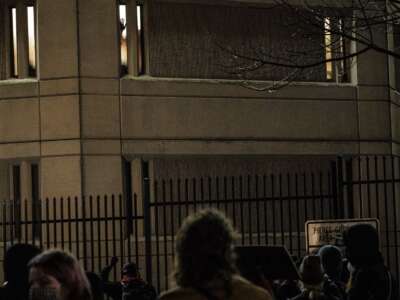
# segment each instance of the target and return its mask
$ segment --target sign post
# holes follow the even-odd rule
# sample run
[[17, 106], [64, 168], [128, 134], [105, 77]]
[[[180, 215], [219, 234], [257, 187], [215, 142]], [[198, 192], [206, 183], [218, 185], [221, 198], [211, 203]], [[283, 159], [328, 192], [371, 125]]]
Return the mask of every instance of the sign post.
[[312, 253], [312, 252], [317, 250], [321, 247], [325, 245], [335, 245], [339, 247], [343, 247], [343, 233], [345, 230], [353, 225], [360, 224], [369, 224], [373, 226], [379, 233], [379, 221], [376, 219], [342, 219], [338, 220], [313, 220], [307, 221], [305, 225], [306, 241], [306, 246], [308, 253]]

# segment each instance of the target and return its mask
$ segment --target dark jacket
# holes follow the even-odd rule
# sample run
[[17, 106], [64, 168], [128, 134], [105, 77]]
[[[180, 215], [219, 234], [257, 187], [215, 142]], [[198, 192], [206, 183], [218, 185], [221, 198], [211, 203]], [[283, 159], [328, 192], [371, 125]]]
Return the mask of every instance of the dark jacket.
[[106, 295], [110, 297], [114, 300], [129, 300], [133, 299], [138, 300], [155, 300], [157, 297], [157, 295], [154, 287], [146, 282], [140, 278], [138, 278], [130, 283], [130, 284], [124, 287], [120, 282], [112, 282], [108, 280], [112, 267], [108, 266], [102, 270], [101, 274], [101, 278], [103, 283], [103, 290]]
[[360, 224], [350, 227], [344, 234], [344, 242], [346, 249], [346, 255], [354, 270], [351, 276], [351, 283], [348, 292], [348, 300], [398, 300], [397, 289], [397, 285], [393, 277], [385, 266], [382, 255], [379, 251], [379, 237], [377, 231], [371, 225], [365, 224]]

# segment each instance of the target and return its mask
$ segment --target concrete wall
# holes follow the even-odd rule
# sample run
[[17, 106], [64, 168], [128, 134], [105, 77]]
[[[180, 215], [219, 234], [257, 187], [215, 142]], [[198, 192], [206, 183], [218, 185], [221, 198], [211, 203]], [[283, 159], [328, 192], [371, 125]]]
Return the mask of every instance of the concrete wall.
[[[397, 108], [389, 100], [386, 58], [371, 52], [359, 58], [356, 66], [357, 82], [340, 85], [325, 83], [294, 84], [274, 93], [259, 92], [241, 87], [237, 80], [214, 81], [209, 79], [156, 78], [148, 76], [119, 78], [119, 39], [116, 3], [104, 0], [96, 1], [65, 1], [37, 0], [38, 48], [38, 78], [30, 80], [12, 80], [0, 82], [0, 161], [39, 159], [41, 167], [41, 196], [87, 193], [122, 192], [122, 159], [148, 158], [168, 156], [193, 156], [218, 157], [228, 155], [248, 157], [255, 155], [328, 155], [367, 153], [389, 153], [397, 147]], [[195, 46], [198, 41], [193, 40], [194, 33], [204, 25], [200, 19], [198, 27], [185, 26], [179, 37], [169, 33], [176, 32], [176, 26], [196, 16], [193, 4], [175, 4], [164, 1], [145, 8], [149, 15], [144, 16], [145, 26], [150, 26], [146, 40], [149, 44], [150, 75], [191, 77], [189, 73], [198, 77], [215, 77], [214, 68], [199, 70], [208, 64], [191, 64], [185, 61], [188, 57], [204, 58]], [[219, 28], [219, 37], [223, 35], [234, 44], [240, 44], [244, 37], [252, 36], [251, 41], [258, 39], [264, 31], [252, 30], [251, 24], [268, 21], [257, 8], [229, 7], [206, 5], [199, 7], [210, 24]], [[228, 29], [241, 14], [250, 27], [239, 33]], [[170, 11], [184, 12], [182, 19], [174, 18], [161, 22]], [[270, 32], [261, 43], [275, 41], [277, 32], [284, 36], [281, 29]], [[188, 51], [185, 55], [169, 55], [177, 46]], [[173, 66], [166, 67], [165, 55], [172, 58]], [[161, 23], [168, 25], [157, 31]], [[224, 19], [214, 18], [222, 14]]]

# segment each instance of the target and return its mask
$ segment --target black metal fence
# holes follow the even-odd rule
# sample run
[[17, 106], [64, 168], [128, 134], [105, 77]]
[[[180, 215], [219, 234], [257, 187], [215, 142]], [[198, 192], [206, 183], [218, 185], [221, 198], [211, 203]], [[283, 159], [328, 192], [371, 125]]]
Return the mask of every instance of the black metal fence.
[[[143, 218], [138, 212], [138, 204], [137, 197], [133, 197], [133, 200], [127, 200], [120, 195], [102, 196], [55, 198], [47, 198], [40, 201], [34, 206], [31, 201], [5, 201], [0, 203], [1, 214], [0, 231], [3, 243], [3, 254], [7, 248], [15, 243], [28, 243], [33, 244], [43, 249], [60, 248], [70, 251], [81, 261], [85, 270], [98, 272], [108, 264], [113, 256], [120, 257], [120, 264], [113, 270], [114, 280], [126, 261], [136, 261], [140, 264], [144, 260], [141, 259], [140, 244], [143, 237], [138, 235]], [[129, 204], [125, 201], [131, 201], [132, 214], [128, 216], [126, 208]]]
[[44, 249], [57, 247], [67, 249], [76, 255], [86, 270], [98, 272], [116, 255], [121, 260], [113, 274], [116, 279], [124, 262], [136, 261], [145, 277], [160, 291], [168, 288], [173, 267], [175, 234], [186, 216], [199, 209], [211, 207], [221, 210], [231, 219], [240, 236], [239, 245], [252, 245], [284, 244], [293, 256], [300, 257], [306, 253], [304, 224], [307, 220], [370, 217], [379, 219], [383, 254], [387, 263], [395, 275], [399, 278], [399, 205], [396, 200], [400, 192], [400, 158], [393, 156], [361, 156], [338, 158], [327, 167], [318, 171], [312, 171], [234, 176], [165, 179], [155, 180], [148, 177], [149, 173], [144, 163], [143, 195], [128, 197], [117, 195], [42, 199], [34, 204], [30, 201], [5, 201], [0, 204], [0, 233], [3, 243], [3, 253], [7, 246], [16, 242], [34, 243]]

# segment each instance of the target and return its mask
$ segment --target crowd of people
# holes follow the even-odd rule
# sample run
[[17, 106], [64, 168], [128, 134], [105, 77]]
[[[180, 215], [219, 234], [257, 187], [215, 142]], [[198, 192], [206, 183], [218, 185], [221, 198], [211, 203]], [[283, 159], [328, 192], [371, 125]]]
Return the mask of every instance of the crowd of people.
[[5, 282], [0, 288], [0, 300], [102, 300], [108, 297], [114, 300], [181, 300], [222, 300], [227, 299], [240, 300], [398, 300], [398, 288], [395, 279], [385, 265], [379, 249], [379, 237], [375, 228], [367, 224], [354, 225], [343, 233], [344, 250], [332, 245], [323, 246], [317, 252], [304, 257], [298, 267], [299, 280], [268, 280], [260, 269], [257, 278], [246, 279], [239, 274], [236, 264], [235, 242], [238, 236], [231, 223], [221, 212], [214, 210], [203, 210], [188, 217], [182, 225], [175, 239], [176, 260], [173, 278], [175, 287], [158, 295], [154, 287], [143, 280], [136, 264], [132, 262], [125, 264], [122, 269], [120, 281], [114, 282], [109, 280], [109, 275], [119, 260], [115, 256], [100, 274], [85, 272], [73, 255], [61, 250], [48, 250], [43, 252], [35, 246], [24, 244], [15, 244], [6, 251], [4, 258], [4, 272]]

